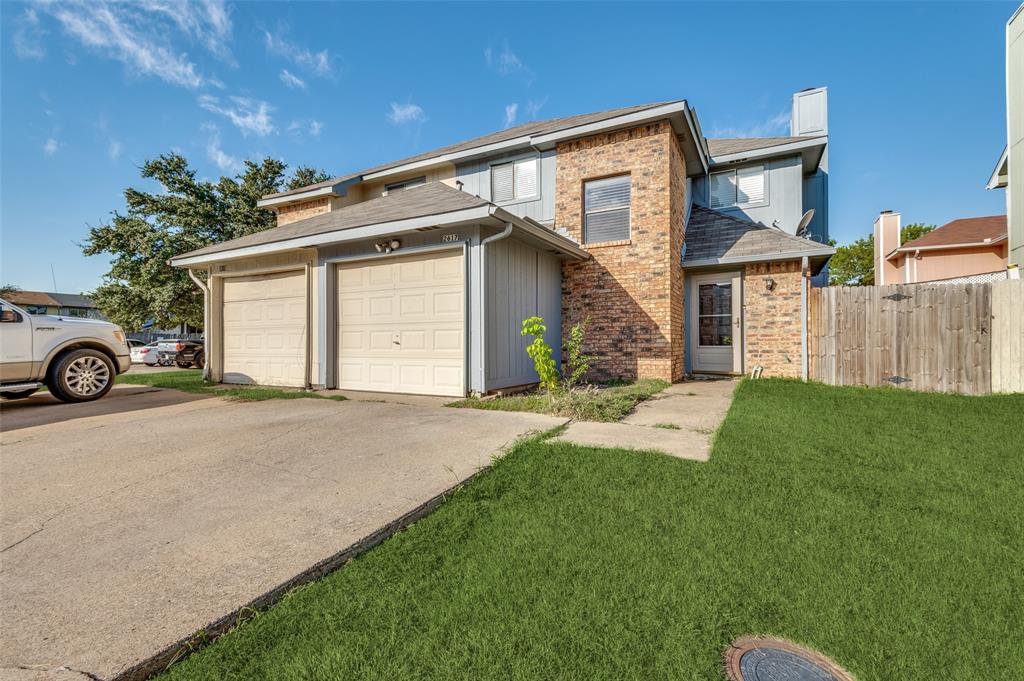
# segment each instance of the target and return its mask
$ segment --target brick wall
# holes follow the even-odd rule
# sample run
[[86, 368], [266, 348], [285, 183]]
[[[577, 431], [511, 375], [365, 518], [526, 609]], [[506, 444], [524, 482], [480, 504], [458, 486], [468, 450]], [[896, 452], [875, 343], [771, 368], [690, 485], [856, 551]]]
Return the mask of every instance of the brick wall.
[[[801, 270], [800, 261], [749, 264], [745, 269], [744, 292], [745, 364], [748, 371], [757, 365], [763, 366], [763, 376], [802, 377]], [[765, 284], [765, 277], [771, 277], [775, 282], [774, 290], [768, 291]]]
[[555, 228], [566, 228], [573, 237], [582, 242], [583, 220], [583, 185], [586, 180], [622, 174], [631, 175], [631, 233], [629, 241], [584, 246], [593, 258], [583, 263], [565, 263], [563, 270], [563, 335], [575, 321], [590, 318], [586, 350], [592, 357], [592, 379], [653, 377], [679, 381], [683, 374], [683, 304], [682, 275], [679, 263], [685, 205], [685, 175], [682, 152], [669, 122], [660, 122], [623, 131], [597, 135], [560, 144], [556, 150], [556, 181]]
[[324, 197], [305, 202], [286, 205], [276, 208], [277, 218], [277, 225], [281, 226], [327, 212], [330, 210], [329, 202], [328, 198]]

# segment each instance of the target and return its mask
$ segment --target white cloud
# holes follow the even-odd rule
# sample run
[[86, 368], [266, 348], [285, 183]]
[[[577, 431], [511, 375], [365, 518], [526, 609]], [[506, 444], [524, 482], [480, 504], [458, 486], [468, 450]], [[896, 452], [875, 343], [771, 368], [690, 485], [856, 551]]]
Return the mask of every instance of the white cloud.
[[42, 148], [45, 155], [48, 156], [52, 156], [58, 151], [59, 147], [59, 143], [56, 139], [52, 138], [47, 139]]
[[121, 156], [122, 146], [120, 142], [116, 140], [111, 140], [108, 146], [108, 155], [112, 160], [116, 160]]
[[[54, 16], [66, 32], [83, 44], [121, 62], [132, 71], [141, 75], [157, 77], [171, 84], [193, 89], [198, 88], [207, 82], [184, 53], [180, 53], [171, 45], [165, 23], [154, 19], [160, 12], [146, 11], [146, 5], [96, 0], [88, 3], [80, 2], [39, 5]], [[195, 12], [195, 5], [182, 3], [175, 5], [180, 13]]]
[[236, 173], [240, 171], [242, 167], [242, 163], [239, 159], [228, 154], [221, 147], [221, 140], [219, 130], [215, 125], [205, 124], [201, 128], [209, 134], [206, 149], [208, 159], [217, 165], [220, 170], [224, 172], [231, 172]]
[[244, 97], [233, 96], [228, 98], [233, 104], [221, 104], [219, 99], [212, 95], [201, 95], [198, 100], [199, 105], [208, 111], [225, 116], [245, 135], [252, 133], [262, 137], [276, 131], [269, 112], [273, 109], [268, 102]]
[[527, 118], [531, 120], [534, 120], [542, 107], [546, 104], [548, 98], [546, 97], [539, 102], [531, 100], [527, 102], [526, 106]]
[[322, 122], [315, 120], [311, 120], [309, 124], [309, 133], [311, 136], [318, 137], [323, 129], [324, 125]]
[[178, 0], [138, 0], [139, 7], [148, 12], [161, 15], [172, 21], [179, 31], [191, 39], [199, 41], [210, 52], [223, 58], [232, 59], [228, 47], [232, 26], [229, 12], [223, 0], [201, 0], [197, 2], [182, 2]]
[[490, 47], [486, 48], [484, 53], [486, 65], [495, 71], [501, 76], [522, 76], [530, 85], [534, 77], [533, 72], [510, 47], [506, 40], [500, 51], [496, 51]]
[[509, 128], [515, 123], [518, 110], [518, 103], [512, 103], [505, 106], [505, 117], [504, 128]]
[[405, 104], [400, 104], [393, 102], [390, 104], [391, 110], [387, 115], [388, 119], [393, 123], [397, 125], [402, 125], [410, 123], [421, 123], [426, 121], [426, 116], [424, 111], [420, 106], [411, 103]]
[[279, 75], [280, 80], [287, 86], [294, 89], [306, 89], [306, 83], [300, 78], [291, 73], [287, 69], [283, 69]]
[[769, 137], [789, 134], [790, 116], [789, 111], [783, 111], [773, 117], [744, 126], [714, 126], [708, 136], [715, 138], [726, 138]]
[[15, 54], [22, 59], [42, 59], [47, 54], [42, 44], [42, 39], [46, 32], [40, 25], [40, 20], [34, 8], [28, 7], [20, 16], [15, 19], [15, 28], [12, 38]]
[[286, 127], [286, 132], [292, 135], [299, 136], [306, 133], [314, 137], [318, 137], [326, 125], [323, 122], [313, 119], [307, 120], [294, 120]]
[[283, 38], [268, 31], [264, 31], [266, 49], [271, 53], [285, 58], [304, 70], [321, 77], [330, 77], [333, 71], [332, 58], [326, 49], [316, 52], [287, 41]]

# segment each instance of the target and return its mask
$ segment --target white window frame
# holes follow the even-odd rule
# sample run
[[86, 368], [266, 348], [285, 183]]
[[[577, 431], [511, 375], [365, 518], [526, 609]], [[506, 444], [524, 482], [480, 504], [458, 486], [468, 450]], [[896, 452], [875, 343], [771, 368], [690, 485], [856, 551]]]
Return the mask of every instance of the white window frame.
[[[488, 163], [488, 174], [487, 181], [490, 200], [501, 205], [512, 205], [516, 203], [539, 200], [542, 190], [542, 169], [541, 158], [539, 154], [529, 154], [495, 160]], [[498, 166], [513, 165], [528, 160], [534, 160], [536, 168], [536, 191], [532, 194], [519, 196], [515, 194], [513, 199], [499, 202], [494, 200], [493, 191], [493, 169]], [[513, 170], [513, 194], [516, 190], [514, 167]]]
[[[621, 174], [584, 180], [582, 184], [582, 205], [583, 227], [582, 233], [583, 241], [583, 245], [598, 245], [604, 243], [616, 243], [620, 241], [627, 241], [631, 240], [632, 228], [632, 180], [631, 173], [623, 173]], [[620, 178], [627, 178], [629, 185], [629, 201], [626, 206], [627, 218], [627, 233], [625, 238], [608, 241], [589, 241], [587, 237], [587, 223], [589, 215], [606, 212], [619, 211], [623, 209], [619, 207], [607, 208], [588, 211], [586, 207], [586, 189], [588, 183], [603, 180], [618, 179]]]
[[[741, 166], [737, 166], [724, 170], [709, 173], [707, 181], [707, 204], [709, 208], [716, 209], [726, 209], [736, 207], [747, 207], [764, 206], [769, 205], [770, 201], [769, 187], [769, 165], [766, 163], [760, 163]], [[763, 186], [763, 198], [761, 201], [747, 202], [737, 202], [734, 197], [734, 202], [717, 206], [712, 205], [712, 178], [721, 175], [732, 174], [734, 178], [733, 185], [738, 191], [738, 185], [735, 179], [738, 171], [758, 167], [762, 168]]]
[[[386, 184], [384, 190], [385, 196], [393, 191], [400, 191], [417, 186], [421, 186], [427, 183], [427, 177], [424, 175], [414, 177]], [[415, 183], [410, 186], [410, 183]]]

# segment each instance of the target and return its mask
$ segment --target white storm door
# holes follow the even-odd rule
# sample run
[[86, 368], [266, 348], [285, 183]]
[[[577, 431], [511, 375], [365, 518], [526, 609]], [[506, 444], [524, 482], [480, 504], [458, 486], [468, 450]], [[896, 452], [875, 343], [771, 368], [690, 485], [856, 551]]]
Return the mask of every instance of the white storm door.
[[691, 364], [693, 372], [728, 373], [742, 373], [742, 283], [739, 273], [722, 273], [720, 274], [698, 275], [691, 277], [691, 312], [689, 316], [691, 325]]
[[463, 396], [465, 392], [465, 302], [463, 253], [459, 250], [410, 256], [384, 258], [338, 265], [337, 279], [338, 321], [338, 387], [342, 389], [452, 396]]

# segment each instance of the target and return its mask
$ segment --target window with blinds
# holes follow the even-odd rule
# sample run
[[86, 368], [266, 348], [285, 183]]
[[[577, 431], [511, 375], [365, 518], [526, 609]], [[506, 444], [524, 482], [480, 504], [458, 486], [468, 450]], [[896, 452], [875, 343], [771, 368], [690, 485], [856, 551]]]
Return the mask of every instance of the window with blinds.
[[411, 179], [385, 185], [385, 192], [389, 193], [403, 190], [417, 186], [424, 185], [426, 182], [426, 176], [420, 176]]
[[630, 207], [631, 179], [629, 175], [589, 181], [584, 183], [584, 243], [590, 244], [611, 241], [625, 240], [630, 238]]
[[528, 158], [491, 166], [491, 200], [496, 203], [503, 203], [537, 196], [539, 192], [538, 163], [537, 158]]
[[709, 181], [709, 202], [711, 208], [715, 208], [746, 204], [763, 203], [766, 199], [765, 167], [761, 164], [718, 173], [711, 174]]

